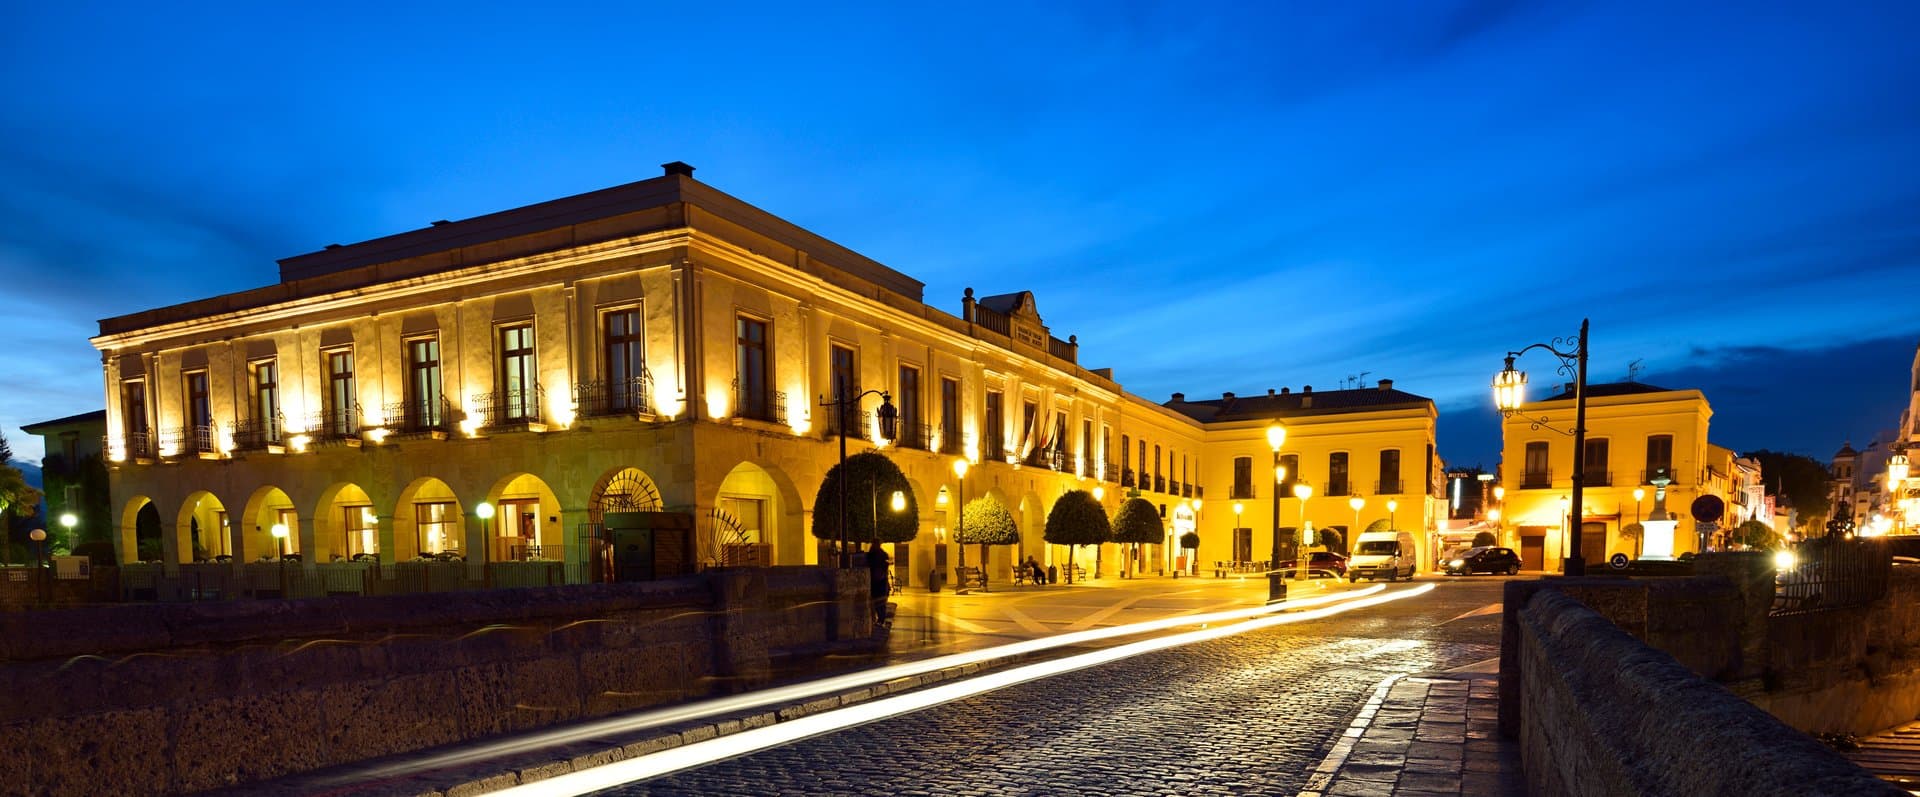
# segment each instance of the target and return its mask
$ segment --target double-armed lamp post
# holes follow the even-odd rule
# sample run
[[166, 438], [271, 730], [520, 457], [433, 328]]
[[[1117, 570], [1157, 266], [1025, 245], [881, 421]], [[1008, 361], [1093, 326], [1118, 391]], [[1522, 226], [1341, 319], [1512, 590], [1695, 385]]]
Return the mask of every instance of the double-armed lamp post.
[[[1555, 337], [1551, 343], [1536, 343], [1507, 353], [1504, 368], [1494, 377], [1493, 384], [1495, 403], [1505, 417], [1511, 417], [1519, 412], [1524, 400], [1526, 373], [1514, 369], [1514, 359], [1533, 349], [1543, 349], [1562, 361], [1557, 371], [1574, 376], [1575, 422], [1571, 433], [1549, 427], [1546, 418], [1532, 420], [1532, 428], [1546, 428], [1573, 436], [1570, 512], [1583, 512], [1583, 460], [1586, 436], [1585, 422], [1587, 403], [1586, 394], [1589, 320], [1583, 319], [1576, 339]], [[1563, 563], [1563, 574], [1570, 576], [1585, 575], [1585, 561], [1582, 554], [1581, 535], [1569, 527], [1567, 553]], [[1567, 522], [1570, 526], [1576, 522], [1571, 514]]]
[[839, 567], [844, 570], [852, 566], [847, 537], [847, 487], [849, 476], [845, 469], [848, 418], [851, 408], [858, 406], [860, 400], [869, 395], [878, 395], [883, 399], [878, 411], [880, 437], [889, 442], [897, 438], [898, 411], [891, 403], [889, 393], [878, 390], [867, 390], [851, 396], [844, 395], [848, 387], [843, 384], [837, 394], [844, 397], [831, 400], [821, 398], [818, 406], [835, 408], [839, 446], [840, 483], [839, 496]]

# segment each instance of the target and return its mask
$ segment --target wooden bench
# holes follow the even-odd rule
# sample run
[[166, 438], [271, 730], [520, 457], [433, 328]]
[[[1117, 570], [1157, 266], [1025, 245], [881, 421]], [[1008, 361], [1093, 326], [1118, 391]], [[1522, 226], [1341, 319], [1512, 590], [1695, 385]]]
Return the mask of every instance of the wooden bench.
[[1084, 567], [1075, 564], [1060, 567], [1059, 572], [1059, 576], [1060, 580], [1068, 582], [1081, 582], [1086, 580], [1086, 571]]
[[977, 567], [960, 567], [956, 569], [957, 577], [956, 589], [961, 590], [972, 588], [977, 588], [983, 592], [988, 591], [984, 569]]

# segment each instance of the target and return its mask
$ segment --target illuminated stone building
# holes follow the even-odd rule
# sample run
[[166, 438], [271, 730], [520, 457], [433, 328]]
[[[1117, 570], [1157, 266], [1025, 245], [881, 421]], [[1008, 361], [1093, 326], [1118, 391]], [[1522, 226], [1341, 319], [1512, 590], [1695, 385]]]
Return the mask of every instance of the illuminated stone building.
[[[118, 548], [123, 561], [140, 557], [139, 528], [160, 529], [156, 556], [171, 570], [198, 560], [256, 561], [285, 547], [309, 569], [344, 560], [399, 562], [457, 550], [469, 564], [527, 559], [594, 561], [602, 527], [613, 515], [662, 510], [694, 519], [688, 567], [751, 551], [753, 561], [798, 565], [822, 559], [811, 535], [814, 493], [838, 455], [836, 415], [821, 399], [885, 390], [901, 415], [897, 441], [879, 439], [875, 395], [864, 398], [847, 429], [850, 454], [879, 447], [907, 473], [921, 514], [920, 537], [897, 552], [903, 574], [924, 585], [959, 502], [991, 493], [1015, 514], [1023, 543], [994, 549], [989, 575], [1004, 580], [1014, 557], [1065, 555], [1040, 544], [1045, 515], [1064, 490], [1099, 487], [1110, 510], [1131, 490], [1165, 507], [1171, 528], [1185, 502], [1201, 500], [1202, 560], [1233, 558], [1227, 495], [1242, 455], [1265, 461], [1258, 423], [1229, 410], [1202, 420], [1190, 405], [1163, 406], [1126, 393], [1108, 370], [1083, 367], [1075, 338], [1055, 335], [1028, 292], [959, 297], [957, 316], [925, 304], [920, 282], [693, 179], [691, 167], [674, 162], [657, 178], [284, 259], [279, 284], [104, 320], [93, 343], [102, 352]], [[1333, 450], [1353, 446], [1348, 479], [1359, 490], [1388, 445], [1396, 450], [1401, 524], [1426, 524], [1433, 431], [1432, 403], [1383, 386], [1391, 401], [1322, 412], [1285, 410], [1313, 476]], [[1343, 497], [1329, 497], [1327, 526], [1351, 522]], [[1255, 533], [1249, 558], [1266, 558], [1267, 538]], [[961, 456], [976, 464], [961, 482], [951, 465]]]
[[[1586, 450], [1581, 459], [1585, 478], [1582, 510], [1579, 514], [1582, 554], [1591, 570], [1598, 570], [1613, 552], [1639, 557], [1641, 541], [1621, 534], [1622, 528], [1640, 522], [1654, 508], [1654, 477], [1663, 472], [1671, 479], [1665, 507], [1682, 520], [1672, 556], [1700, 548], [1688, 511], [1695, 498], [1706, 493], [1729, 498], [1732, 452], [1708, 444], [1708, 433], [1712, 410], [1705, 395], [1696, 389], [1672, 390], [1634, 382], [1588, 385]], [[1524, 570], [1558, 570], [1575, 523], [1570, 509], [1575, 403], [1571, 388], [1523, 406], [1503, 423], [1503, 459], [1500, 484], [1504, 489], [1503, 524], [1507, 544], [1521, 553]]]

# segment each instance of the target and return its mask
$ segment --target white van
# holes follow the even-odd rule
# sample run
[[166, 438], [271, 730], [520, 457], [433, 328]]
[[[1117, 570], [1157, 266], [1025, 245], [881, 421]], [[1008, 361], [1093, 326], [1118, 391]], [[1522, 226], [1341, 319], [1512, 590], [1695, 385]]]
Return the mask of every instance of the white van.
[[1353, 548], [1353, 554], [1349, 560], [1347, 573], [1351, 583], [1363, 578], [1375, 579], [1383, 577], [1390, 581], [1396, 581], [1403, 577], [1411, 579], [1416, 570], [1417, 554], [1413, 537], [1408, 531], [1362, 532]]

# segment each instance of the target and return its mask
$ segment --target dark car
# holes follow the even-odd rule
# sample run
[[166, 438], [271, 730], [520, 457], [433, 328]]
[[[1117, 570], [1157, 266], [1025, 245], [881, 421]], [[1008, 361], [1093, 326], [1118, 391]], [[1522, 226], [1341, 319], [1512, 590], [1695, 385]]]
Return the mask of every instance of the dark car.
[[1490, 546], [1482, 546], [1469, 549], [1444, 563], [1444, 570], [1449, 574], [1469, 574], [1479, 572], [1512, 574], [1518, 574], [1520, 567], [1520, 560], [1516, 553], [1509, 548]]
[[[1347, 571], [1347, 557], [1331, 552], [1310, 552], [1307, 564], [1309, 577], [1344, 577]], [[1298, 559], [1289, 559], [1281, 562], [1279, 569], [1284, 572], [1298, 569]]]

